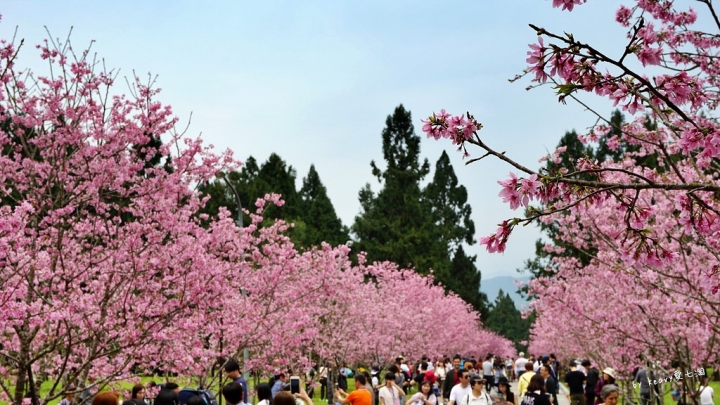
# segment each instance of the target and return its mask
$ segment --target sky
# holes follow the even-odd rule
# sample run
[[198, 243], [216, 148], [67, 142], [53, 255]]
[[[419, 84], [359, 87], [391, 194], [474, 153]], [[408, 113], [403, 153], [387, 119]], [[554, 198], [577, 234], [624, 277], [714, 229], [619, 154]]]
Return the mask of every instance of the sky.
[[[387, 117], [400, 103], [412, 112], [416, 133], [422, 137], [421, 151], [433, 166], [443, 150], [448, 151], [460, 182], [468, 191], [478, 238], [493, 233], [502, 220], [523, 214], [512, 210], [498, 198], [498, 181], [507, 178], [512, 167], [489, 158], [466, 166], [462, 157], [448, 141], [428, 140], [422, 132], [420, 120], [443, 108], [454, 114], [470, 111], [485, 127], [479, 134], [488, 145], [530, 168], [539, 168], [538, 159], [554, 149], [564, 132], [575, 129], [581, 134], [596, 121], [592, 113], [575, 104], [561, 105], [549, 85], [528, 91], [529, 77], [510, 84], [508, 80], [525, 69], [528, 45], [538, 40], [529, 22], [557, 33], [567, 32], [615, 57], [623, 53], [626, 30], [613, 21], [619, 0], [591, 0], [571, 13], [554, 8], [549, 0], [453, 1], [154, 1], [65, 1], [5, 1], [1, 7], [0, 38], [11, 40], [17, 28], [17, 39], [26, 39], [18, 64], [45, 72], [35, 45], [51, 34], [53, 38], [66, 38], [72, 26], [72, 47], [79, 51], [95, 40], [91, 48], [111, 68], [120, 69], [120, 77], [152, 72], [162, 93], [156, 99], [171, 106], [184, 125], [192, 115], [188, 136], [200, 136], [219, 151], [231, 149], [242, 162], [251, 155], [262, 163], [274, 151], [297, 170], [299, 184], [314, 163], [342, 222], [349, 226], [360, 212], [358, 193], [367, 182], [377, 192], [381, 186], [371, 173], [371, 160], [383, 167], [380, 135]], [[470, 249], [484, 278], [515, 275], [534, 254], [535, 241], [542, 236], [536, 226], [517, 227], [504, 254], [490, 254], [476, 243]], [[587, 96], [583, 99], [603, 114], [610, 115], [612, 104]], [[123, 80], [118, 80], [120, 92], [128, 92]], [[480, 150], [470, 148], [471, 158], [481, 155]]]

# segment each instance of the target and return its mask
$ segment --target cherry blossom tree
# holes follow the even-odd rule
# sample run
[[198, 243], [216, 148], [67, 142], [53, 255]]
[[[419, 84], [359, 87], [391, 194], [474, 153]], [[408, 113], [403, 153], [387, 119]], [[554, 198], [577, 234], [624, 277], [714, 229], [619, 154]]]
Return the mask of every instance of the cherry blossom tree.
[[[62, 385], [82, 384], [89, 375], [100, 387], [143, 358], [151, 357], [165, 344], [173, 342], [177, 323], [197, 321], [196, 308], [221, 296], [223, 276], [231, 265], [217, 248], [238, 238], [223, 222], [205, 230], [194, 215], [202, 203], [192, 185], [209, 179], [218, 169], [234, 169], [238, 164], [229, 153], [215, 155], [197, 139], [187, 138], [173, 130], [177, 121], [170, 108], [154, 100], [159, 91], [135, 78], [132, 97], [114, 95], [115, 73], [99, 69], [102, 65], [87, 51], [76, 55], [69, 44], [50, 42], [38, 46], [42, 58], [49, 62], [48, 75], [38, 75], [15, 65], [21, 46], [3, 41], [0, 50], [0, 195], [0, 328], [2, 338], [0, 378], [3, 399], [19, 405], [26, 394], [36, 403], [59, 397]], [[37, 389], [39, 381], [48, 378], [54, 383], [42, 399]], [[164, 165], [149, 162], [164, 159]]]
[[[652, 190], [670, 191], [678, 202], [679, 214], [689, 230], [708, 243], [707, 236], [715, 234], [718, 224], [714, 196], [720, 190], [715, 181], [718, 151], [716, 147], [717, 127], [710, 115], [718, 101], [716, 87], [714, 50], [718, 45], [709, 33], [691, 30], [698, 16], [694, 10], [675, 10], [673, 1], [640, 1], [633, 8], [620, 7], [616, 20], [629, 29], [628, 41], [621, 57], [615, 59], [568, 34], [558, 35], [536, 26], [530, 25], [539, 34], [538, 43], [530, 45], [528, 73], [534, 74], [533, 81], [540, 85], [551, 82], [557, 85], [560, 102], [570, 99], [583, 103], [579, 95], [585, 92], [608, 98], [637, 118], [621, 127], [622, 141], [642, 147], [638, 154], [655, 156], [659, 169], [612, 167], [608, 163], [578, 159], [575, 171], [551, 173], [533, 170], [492, 149], [477, 135], [482, 126], [472, 115], [453, 116], [443, 110], [425, 120], [423, 129], [431, 138], [448, 138], [467, 154], [467, 144], [475, 145], [484, 151], [483, 155], [469, 161], [476, 161], [488, 156], [496, 156], [527, 176], [518, 178], [514, 173], [500, 184], [503, 188], [500, 195], [512, 208], [529, 207], [531, 216], [504, 220], [497, 232], [481, 239], [489, 251], [502, 251], [514, 226], [530, 222], [551, 214], [606, 202], [615, 203], [626, 215], [624, 238], [626, 248], [639, 262], [654, 265], [679, 259], [678, 253], [665, 248], [659, 236], [642, 232], [649, 207], [638, 205], [642, 195]], [[591, 142], [608, 133], [610, 121], [597, 113], [597, 122], [581, 140]], [[664, 68], [667, 73], [654, 75], [651, 79], [629, 67], [627, 57], [635, 57], [645, 65], [653, 65], [656, 71]], [[554, 6], [569, 10], [583, 1], [554, 1]], [[648, 117], [658, 123], [658, 129], [649, 130], [644, 126]], [[534, 200], [544, 205], [542, 210], [531, 208], [529, 203]], [[715, 11], [711, 2], [701, 2], [713, 16]], [[710, 292], [718, 292], [717, 271]], [[609, 139], [609, 147], [617, 147], [621, 139]], [[556, 42], [546, 46], [543, 37]], [[627, 177], [612, 177], [620, 172]], [[581, 179], [591, 175], [592, 180]]]
[[[553, 83], [560, 102], [577, 101], [598, 117], [595, 123], [579, 138], [583, 143], [596, 142], [614, 129], [622, 134], [607, 138], [608, 148], [617, 149], [621, 144], [632, 145], [634, 150], [619, 161], [594, 161], [587, 158], [574, 159], [574, 170], [536, 171], [487, 145], [478, 133], [482, 126], [470, 113], [454, 116], [442, 110], [425, 120], [423, 130], [434, 139], [448, 138], [468, 156], [468, 144], [479, 148], [483, 153], [469, 162], [492, 156], [507, 162], [516, 172], [500, 183], [500, 197], [514, 209], [525, 207], [527, 215], [504, 220], [496, 232], [479, 240], [491, 252], [502, 252], [515, 225], [536, 221], [557, 222], [563, 240], [586, 252], [598, 251], [589, 265], [584, 267], [572, 258], [559, 258], [552, 262], [554, 278], [536, 280], [530, 287], [539, 297], [534, 307], [538, 314], [531, 347], [541, 351], [559, 347], [567, 356], [590, 355], [597, 361], [627, 372], [644, 360], [655, 360], [685, 376], [690, 370], [719, 361], [713, 351], [718, 339], [718, 303], [720, 299], [718, 183], [718, 123], [714, 111], [718, 104], [718, 34], [720, 19], [711, 1], [698, 1], [698, 11], [679, 1], [637, 0], [632, 7], [620, 6], [615, 21], [628, 29], [626, 42], [611, 57], [611, 51], [598, 48], [569, 33], [557, 34], [533, 24], [529, 25], [539, 37], [527, 53], [528, 69], [517, 80], [529, 73], [534, 88]], [[595, 96], [609, 99], [634, 119], [616, 129], [609, 119], [592, 110], [583, 99]], [[570, 11], [585, 0], [554, 0], [552, 5]], [[698, 28], [698, 13], [704, 13], [711, 24], [708, 29]], [[559, 149], [546, 158], [559, 161], [566, 151]], [[657, 162], [653, 167], [637, 163], [641, 160]]]
[[[197, 213], [207, 201], [194, 190], [220, 171], [235, 170], [239, 165], [229, 151], [218, 155], [200, 141], [176, 132], [171, 108], [155, 100], [160, 90], [134, 77], [129, 96], [118, 95], [115, 72], [101, 69], [102, 64], [87, 51], [76, 55], [69, 43], [48, 41], [38, 47], [41, 58], [49, 63], [45, 76], [16, 66], [22, 44], [0, 42], [0, 240], [0, 400], [20, 405], [27, 396], [35, 405], [57, 399], [68, 387], [101, 389], [132, 369], [173, 371], [196, 378], [204, 387], [217, 382], [218, 358], [237, 357], [247, 347], [252, 357], [243, 367], [261, 371], [285, 367], [302, 368], [318, 357], [335, 364], [341, 361], [367, 362], [396, 355], [402, 349], [413, 355], [438, 354], [450, 348], [464, 353], [491, 351], [501, 355], [513, 354], [511, 342], [483, 330], [479, 314], [454, 294], [447, 295], [433, 280], [388, 263], [351, 265], [348, 247], [325, 245], [299, 253], [285, 233], [291, 225], [281, 221], [265, 224], [262, 215], [268, 204], [283, 204], [279, 194], [258, 199], [248, 227], [239, 228], [224, 208], [215, 219]], [[380, 305], [391, 297], [418, 311], [396, 311], [393, 317], [385, 316]], [[39, 382], [52, 381], [49, 391], [40, 395]]]

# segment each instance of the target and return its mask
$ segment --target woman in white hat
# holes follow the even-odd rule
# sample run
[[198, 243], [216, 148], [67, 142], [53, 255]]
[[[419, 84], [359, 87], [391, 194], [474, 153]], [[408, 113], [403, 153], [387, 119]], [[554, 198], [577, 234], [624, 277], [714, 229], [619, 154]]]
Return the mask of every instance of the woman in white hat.
[[614, 369], [607, 367], [602, 372], [602, 378], [597, 382], [595, 390], [597, 396], [594, 405], [599, 405], [605, 403], [604, 399], [601, 394], [603, 387], [611, 384], [615, 387], [615, 373]]

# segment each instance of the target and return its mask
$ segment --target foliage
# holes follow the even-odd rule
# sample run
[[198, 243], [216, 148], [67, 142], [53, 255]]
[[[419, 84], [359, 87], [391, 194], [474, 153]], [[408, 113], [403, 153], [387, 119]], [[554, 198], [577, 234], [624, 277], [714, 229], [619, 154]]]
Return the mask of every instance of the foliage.
[[[348, 230], [339, 219], [315, 168], [312, 164], [307, 176], [303, 180], [303, 185], [300, 191], [296, 191], [296, 170], [273, 152], [265, 163], [258, 167], [256, 159], [250, 156], [239, 172], [228, 173], [225, 178], [238, 192], [237, 198], [225, 180], [217, 179], [200, 187], [201, 192], [210, 197], [206, 205], [200, 212], [206, 214], [211, 218], [216, 218], [220, 207], [225, 207], [236, 217], [238, 210], [238, 197], [243, 206], [250, 204], [267, 194], [276, 193], [288, 198], [282, 207], [270, 206], [265, 213], [266, 227], [276, 219], [282, 219], [294, 225], [289, 232], [292, 241], [299, 247], [308, 248], [319, 245], [324, 241], [334, 245], [345, 243], [349, 240]], [[244, 213], [242, 223], [249, 223], [250, 217]]]
[[332, 245], [337, 245], [346, 243], [349, 239], [349, 233], [347, 228], [342, 225], [328, 196], [326, 188], [322, 183], [314, 165], [311, 165], [308, 174], [303, 180], [303, 185], [299, 193], [302, 200], [302, 211], [300, 216], [307, 227], [306, 235], [303, 241], [303, 246], [315, 246], [319, 245], [324, 241]]
[[[50, 76], [37, 76], [14, 65], [20, 48], [4, 42], [0, 51], [0, 78], [5, 84], [0, 91], [0, 148], [0, 309], [1, 358], [0, 379], [3, 399], [21, 404], [27, 383], [32, 403], [39, 403], [38, 380], [47, 376], [56, 381], [43, 399], [44, 403], [59, 396], [62, 383], [84, 382], [88, 376], [98, 378], [96, 384], [103, 385], [141, 358], [156, 353], [160, 346], [172, 343], [179, 320], [196, 321], [197, 313], [220, 296], [222, 275], [229, 272], [229, 263], [214, 249], [236, 235], [214, 225], [207, 229], [200, 227], [193, 215], [202, 204], [189, 186], [208, 179], [218, 167], [236, 167], [229, 154], [214, 155], [197, 140], [185, 138], [171, 130], [177, 121], [171, 110], [153, 99], [159, 93], [135, 77], [133, 97], [110, 96], [115, 82], [113, 72], [99, 71], [87, 52], [76, 56], [68, 44], [40, 44], [41, 57], [50, 63]], [[177, 146], [177, 153], [171, 156], [170, 145]], [[169, 139], [164, 145], [159, 140], [162, 135]]]
[[422, 198], [420, 183], [430, 171], [428, 161], [420, 162], [420, 138], [415, 135], [410, 113], [401, 105], [386, 120], [386, 126], [382, 132], [383, 155], [388, 167], [383, 171], [372, 161], [371, 165], [373, 174], [384, 187], [375, 195], [368, 184], [360, 191], [359, 196], [362, 211], [355, 219], [352, 230], [357, 237], [355, 248], [366, 253], [369, 262], [387, 260], [406, 266], [412, 266], [423, 274], [428, 274], [429, 270], [437, 267], [437, 260], [425, 252], [436, 250], [430, 232], [430, 225], [426, 203]]
[[514, 342], [517, 350], [527, 352], [527, 345], [520, 343], [529, 341], [529, 334], [530, 326], [534, 319], [530, 318], [523, 319], [521, 313], [516, 307], [510, 295], [500, 290], [495, 301], [490, 307], [490, 315], [485, 325], [489, 329], [505, 337]]
[[400, 105], [386, 121], [386, 127], [382, 130], [383, 156], [387, 165], [384, 171], [371, 161], [373, 172], [383, 186], [376, 196], [368, 184], [359, 193], [362, 211], [355, 219], [352, 229], [357, 238], [356, 250], [366, 252], [369, 262], [387, 260], [412, 267], [421, 274], [428, 274], [432, 269], [435, 279], [460, 296], [482, 314], [483, 320], [487, 315], [487, 298], [480, 291], [480, 275], [474, 263], [475, 256], [467, 256], [461, 245], [474, 243], [474, 222], [470, 219], [471, 208], [467, 201], [467, 190], [458, 181], [448, 155], [444, 151], [436, 163], [432, 181], [424, 188], [420, 185], [430, 171], [428, 160], [420, 161], [420, 138], [415, 134], [410, 112]]
[[[552, 348], [563, 356], [589, 356], [603, 367], [610, 366], [626, 377], [634, 367], [648, 361], [683, 377], [682, 388], [697, 401], [697, 377], [692, 373], [702, 366], [719, 362], [716, 348], [720, 331], [720, 258], [718, 254], [720, 222], [718, 172], [720, 128], [714, 112], [718, 104], [718, 32], [720, 24], [712, 1], [698, 1], [712, 25], [708, 31], [697, 27], [698, 11], [676, 8], [680, 2], [637, 0], [633, 7], [620, 6], [615, 21], [628, 28], [627, 39], [616, 58], [568, 33], [556, 34], [532, 24], [539, 41], [529, 46], [527, 73], [533, 76], [534, 86], [554, 83], [560, 102], [576, 101], [589, 108], [582, 98], [591, 94], [609, 99], [631, 117], [629, 122], [600, 116], [585, 134], [576, 135], [583, 144], [601, 142], [596, 156], [579, 157], [561, 147], [547, 157], [549, 161], [571, 163], [566, 169], [554, 172], [547, 167], [536, 172], [488, 146], [477, 133], [482, 126], [470, 115], [453, 117], [443, 110], [424, 121], [424, 131], [433, 138], [448, 138], [467, 153], [468, 144], [479, 147], [485, 155], [500, 158], [521, 173], [500, 182], [500, 195], [512, 208], [527, 207], [526, 217], [506, 219], [495, 233], [480, 239], [490, 252], [503, 251], [514, 226], [537, 221], [553, 226], [555, 243], [542, 248], [554, 254], [545, 268], [554, 276], [538, 278], [530, 284], [530, 292], [538, 297], [533, 306], [538, 316], [532, 332], [531, 351], [547, 351]], [[569, 11], [584, 0], [553, 1]], [[587, 259], [566, 252], [566, 245], [590, 254]], [[540, 207], [530, 207], [531, 200], [540, 202]], [[635, 57], [642, 67], [629, 61]]]
[[[72, 383], [77, 391], [102, 388], [131, 370], [159, 369], [193, 377], [205, 386], [216, 386], [218, 358], [236, 357], [247, 347], [252, 357], [242, 366], [262, 372], [278, 366], [306, 367], [312, 353], [326, 360], [371, 361], [381, 354], [387, 358], [398, 349], [387, 338], [387, 329], [402, 331], [414, 354], [439, 354], [447, 348], [458, 351], [489, 350], [504, 355], [513, 355], [511, 342], [481, 328], [477, 312], [456, 295], [447, 293], [430, 279], [387, 262], [352, 265], [347, 246], [333, 247], [327, 244], [299, 251], [287, 234], [290, 227], [286, 221], [265, 218], [265, 213], [279, 213], [284, 203], [276, 193], [252, 200], [253, 212], [246, 209], [244, 227], [237, 226], [230, 211], [218, 202], [216, 218], [199, 212], [209, 200], [193, 189], [195, 185], [205, 184], [222, 170], [234, 183], [252, 178], [276, 181], [287, 193], [295, 172], [277, 157], [258, 169], [251, 160], [240, 173], [230, 151], [216, 156], [200, 142], [172, 131], [176, 121], [170, 108], [155, 101], [158, 91], [136, 79], [132, 96], [112, 96], [115, 82], [112, 72], [98, 71], [86, 52], [77, 57], [68, 44], [40, 45], [40, 55], [50, 63], [50, 76], [38, 76], [15, 66], [19, 50], [11, 43], [1, 43], [0, 54], [0, 136], [0, 286], [0, 401], [21, 405], [25, 397], [34, 404], [55, 402]], [[368, 316], [364, 309], [390, 296], [422, 309], [391, 317]], [[415, 330], [423, 322], [448, 325], [439, 341]], [[305, 202], [319, 199], [323, 194], [320, 182], [309, 179]], [[41, 380], [51, 381], [51, 387], [40, 391]], [[464, 336], [448, 345], [445, 340], [455, 335]], [[224, 204], [234, 201], [224, 192]]]

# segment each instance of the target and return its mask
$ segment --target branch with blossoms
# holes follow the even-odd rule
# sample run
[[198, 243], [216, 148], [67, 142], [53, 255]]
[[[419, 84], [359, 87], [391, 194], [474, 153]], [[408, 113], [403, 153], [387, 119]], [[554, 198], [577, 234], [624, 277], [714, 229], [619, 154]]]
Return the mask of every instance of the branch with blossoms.
[[[663, 3], [639, 1], [633, 9], [621, 5], [615, 20], [629, 29], [626, 43], [620, 57], [616, 60], [597, 48], [575, 39], [572, 34], [557, 35], [535, 25], [529, 25], [538, 35], [538, 42], [529, 46], [527, 73], [533, 74], [537, 85], [553, 82], [562, 103], [571, 98], [588, 108], [577, 96], [582, 91], [608, 98], [630, 114], [643, 113], [663, 126], [652, 130], [643, 127], [643, 117], [616, 129], [621, 135], [608, 140], [608, 147], [616, 150], [621, 139], [632, 145], [640, 145], [642, 156], [653, 155], [657, 157], [659, 168], [642, 168], [577, 159], [576, 170], [556, 173], [532, 170], [488, 146], [477, 134], [483, 126], [470, 114], [454, 116], [443, 110], [423, 121], [423, 131], [433, 139], [448, 138], [468, 158], [468, 144], [478, 146], [484, 153], [469, 164], [493, 155], [528, 176], [518, 178], [513, 173], [509, 179], [498, 182], [502, 187], [499, 196], [514, 209], [528, 206], [532, 200], [540, 201], [544, 209], [529, 208], [527, 218], [514, 218], [502, 222], [497, 232], [480, 240], [492, 252], [502, 252], [515, 225], [525, 225], [542, 217], [612, 200], [624, 213], [625, 226], [648, 261], [663, 263], [677, 256], [665, 250], [645, 232], [647, 207], [636, 206], [640, 194], [650, 190], [678, 192], [680, 216], [693, 231], [705, 236], [720, 228], [718, 201], [720, 186], [712, 176], [720, 156], [720, 128], [716, 120], [707, 116], [720, 102], [720, 61], [714, 57], [720, 50], [720, 43], [713, 35], [690, 30], [697, 19], [696, 11], [675, 11], [671, 2]], [[643, 66], [658, 66], [671, 72], [650, 77], [628, 66], [627, 58], [633, 54]], [[581, 142], [596, 141], [610, 129], [596, 122], [586, 137], [579, 136]], [[570, 11], [585, 1], [557, 0], [552, 5]], [[715, 10], [709, 2], [703, 2], [717, 21]], [[556, 42], [545, 45], [544, 38]], [[560, 156], [564, 151], [557, 150], [555, 156]], [[637, 12], [634, 24], [630, 21]], [[599, 70], [608, 67], [604, 74]]]
[[[478, 130], [483, 126], [469, 113], [465, 116], [451, 116], [444, 109], [438, 114], [434, 114], [423, 122], [423, 131], [435, 139], [447, 138], [468, 156], [467, 144], [475, 145], [485, 152], [481, 157], [472, 159], [466, 163], [476, 162], [488, 156], [494, 156], [529, 176], [525, 178], [519, 178], [512, 172], [509, 179], [497, 182], [502, 186], [499, 196], [514, 210], [522, 206], [529, 207], [530, 215], [525, 218], [515, 218], [506, 220], [501, 223], [496, 233], [480, 239], [480, 243], [486, 245], [488, 252], [503, 252], [508, 239], [514, 227], [519, 224], [526, 225], [542, 217], [569, 210], [584, 202], [595, 203], [612, 197], [619, 201], [624, 201], [625, 197], [615, 191], [630, 190], [637, 192], [644, 190], [668, 190], [687, 191], [695, 200], [704, 201], [695, 194], [699, 191], [716, 193], [720, 192], [720, 185], [710, 182], [660, 182], [629, 170], [613, 167], [604, 167], [581, 160], [578, 170], [568, 173], [545, 173], [532, 170], [507, 156], [505, 152], [498, 152], [489, 146], [479, 137]], [[626, 220], [628, 230], [637, 233], [638, 227], [631, 225], [631, 216], [642, 215], [642, 210], [635, 212], [637, 196], [624, 204], [627, 211]], [[611, 182], [602, 180], [602, 173], [621, 173], [634, 180], [629, 182]], [[655, 254], [663, 261], [672, 259], [673, 255], [661, 249]], [[534, 208], [529, 205], [532, 200], [537, 200], [547, 208], [541, 209]], [[563, 204], [558, 200], [572, 194], [575, 198]], [[579, 178], [583, 175], [594, 175], [599, 180], [588, 180]], [[713, 207], [703, 202], [708, 209]]]

